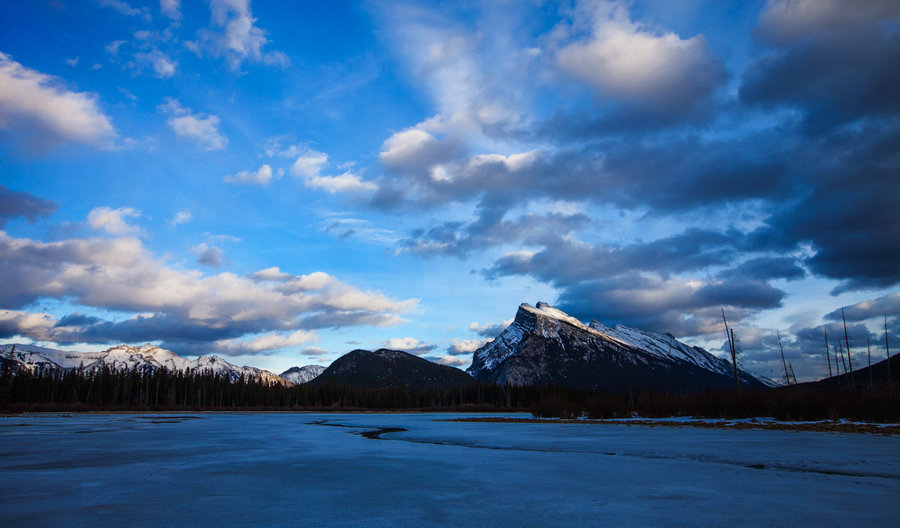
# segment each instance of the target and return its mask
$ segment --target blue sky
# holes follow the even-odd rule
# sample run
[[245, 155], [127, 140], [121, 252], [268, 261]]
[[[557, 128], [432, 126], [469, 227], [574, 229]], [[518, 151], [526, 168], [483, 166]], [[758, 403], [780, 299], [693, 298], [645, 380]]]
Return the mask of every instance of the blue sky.
[[885, 314], [892, 339], [900, 328], [900, 89], [900, 9], [894, 1], [781, 1], [373, 2], [153, 1], [100, 0], [81, 2], [6, 2], [0, 28], [0, 340], [83, 350], [155, 342], [183, 355], [213, 354], [278, 372], [294, 365], [329, 362], [352, 348], [397, 348], [465, 369], [475, 348], [498, 332], [522, 302], [547, 301], [578, 317], [666, 332], [720, 354], [723, 350], [722, 308], [736, 327], [745, 368], [777, 378], [780, 366], [776, 329], [799, 379], [826, 375], [822, 333], [843, 334], [839, 311], [844, 306], [856, 360], [861, 362], [867, 338], [877, 359], [883, 356]]

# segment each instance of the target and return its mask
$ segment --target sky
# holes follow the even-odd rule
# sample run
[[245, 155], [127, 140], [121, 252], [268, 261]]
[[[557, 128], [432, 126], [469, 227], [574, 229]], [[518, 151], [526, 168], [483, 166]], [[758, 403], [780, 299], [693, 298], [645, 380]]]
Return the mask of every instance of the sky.
[[900, 330], [900, 4], [893, 0], [635, 1], [281, 2], [256, 0], [60, 1], [4, 1], [0, 18], [0, 343], [31, 343], [69, 350], [102, 350], [112, 345], [154, 343], [189, 357], [209, 354], [278, 372], [296, 365], [327, 364], [352, 349], [394, 348], [462, 369], [470, 365], [473, 351], [508, 325], [520, 303], [548, 302], [578, 318], [665, 332], [725, 357], [724, 311], [736, 334], [743, 368], [775, 379], [783, 376], [780, 346], [799, 380], [827, 376], [824, 337], [850, 343], [855, 367], [885, 356], [885, 326], [892, 345]]

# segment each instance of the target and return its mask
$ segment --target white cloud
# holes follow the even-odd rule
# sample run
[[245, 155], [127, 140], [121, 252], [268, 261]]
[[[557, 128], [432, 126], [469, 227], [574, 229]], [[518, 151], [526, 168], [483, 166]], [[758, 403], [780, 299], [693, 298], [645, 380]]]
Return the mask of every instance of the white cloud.
[[327, 164], [328, 158], [327, 154], [313, 150], [307, 150], [297, 158], [291, 168], [292, 174], [302, 177], [307, 187], [324, 190], [330, 193], [360, 193], [374, 191], [377, 187], [375, 183], [369, 181], [365, 181], [358, 175], [348, 171], [338, 175], [330, 176], [321, 174], [323, 167]]
[[[163, 260], [152, 256], [138, 238], [74, 239], [48, 243], [22, 238], [12, 238], [0, 230], [0, 306], [17, 309], [46, 298], [64, 299], [76, 305], [140, 314], [126, 321], [103, 321], [92, 339], [133, 341], [162, 339], [182, 342], [215, 341], [262, 333], [308, 331], [318, 328], [367, 325], [386, 326], [403, 322], [397, 315], [416, 307], [417, 300], [394, 300], [381, 293], [361, 290], [325, 273], [279, 276], [277, 281], [260, 281], [230, 273], [204, 274], [199, 271], [170, 266]], [[15, 320], [28, 321], [34, 332], [22, 336], [43, 340], [47, 335], [38, 335], [43, 326], [22, 312]], [[81, 342], [92, 335], [89, 324], [69, 338]]]
[[606, 1], [579, 3], [579, 14], [591, 22], [589, 35], [566, 45], [556, 51], [556, 62], [561, 71], [590, 85], [601, 98], [611, 98], [635, 104], [655, 110], [673, 110], [692, 106], [710, 93], [724, 77], [724, 70], [721, 64], [710, 52], [705, 38], [701, 34], [684, 40], [672, 32], [663, 33], [651, 31], [630, 20], [626, 6]]
[[302, 344], [316, 339], [316, 333], [299, 330], [289, 334], [279, 333], [271, 333], [257, 336], [250, 339], [229, 339], [216, 341], [213, 345], [221, 353], [229, 355], [248, 355], [273, 352], [291, 346]]
[[329, 353], [329, 351], [325, 349], [318, 347], [308, 347], [303, 349], [301, 353], [308, 356], [316, 356], [325, 355]]
[[150, 66], [156, 76], [160, 78], [170, 78], [175, 74], [178, 63], [170, 59], [166, 54], [154, 49], [148, 52], [135, 53], [134, 57], [137, 62], [141, 64], [146, 64]]
[[77, 57], [71, 58], [66, 58], [65, 60], [66, 64], [67, 64], [72, 67], [76, 67], [79, 62], [79, 57], [75, 56]]
[[133, 7], [123, 0], [99, 0], [100, 4], [107, 6], [112, 8], [121, 14], [129, 16], [139, 16], [145, 13], [144, 11]]
[[275, 266], [261, 270], [250, 275], [251, 279], [259, 281], [265, 280], [270, 281], [286, 281], [292, 278], [293, 275], [281, 271], [279, 267]]
[[327, 162], [328, 158], [327, 154], [312, 150], [308, 150], [296, 159], [291, 168], [291, 172], [295, 175], [306, 177], [313, 177], [318, 176], [322, 168]]
[[88, 216], [89, 225], [93, 228], [105, 231], [110, 234], [119, 236], [126, 235], [134, 235], [140, 233], [140, 228], [127, 223], [125, 218], [140, 216], [140, 211], [134, 208], [126, 207], [114, 209], [104, 206], [92, 209]]
[[174, 217], [168, 222], [170, 226], [174, 227], [181, 224], [189, 222], [192, 218], [192, 213], [188, 210], [184, 210], [176, 213]]
[[330, 193], [361, 193], [374, 191], [377, 187], [373, 182], [364, 181], [357, 175], [350, 172], [346, 172], [335, 176], [316, 176], [305, 180], [306, 186], [324, 190]]
[[122, 45], [126, 44], [126, 40], [114, 40], [105, 46], [105, 50], [109, 55], [113, 56], [117, 56], [120, 49]]
[[184, 107], [175, 99], [167, 98], [165, 103], [157, 107], [170, 115], [167, 123], [178, 136], [194, 140], [202, 148], [208, 151], [224, 149], [228, 141], [221, 133], [219, 129], [220, 119], [213, 115], [195, 114], [189, 109]]
[[206, 51], [216, 57], [223, 57], [232, 70], [237, 70], [245, 60], [249, 60], [266, 64], [285, 66], [290, 62], [287, 56], [281, 51], [263, 51], [268, 42], [265, 31], [255, 25], [256, 20], [252, 15], [249, 0], [210, 0], [211, 16], [211, 28], [203, 29], [198, 32], [198, 41], [191, 46], [197, 51]]
[[533, 55], [522, 50], [513, 27], [525, 22], [518, 18], [523, 12], [517, 3], [498, 5], [489, 2], [477, 10], [488, 15], [488, 19], [479, 21], [480, 31], [467, 31], [453, 18], [452, 9], [429, 9], [418, 3], [391, 4], [382, 14], [386, 22], [386, 34], [392, 39], [395, 50], [427, 89], [437, 107], [437, 114], [415, 126], [420, 130], [442, 136], [439, 141], [475, 144], [478, 149], [493, 149], [498, 144], [486, 129], [507, 127], [522, 121], [526, 114], [530, 96], [527, 89], [534, 81]]
[[[225, 176], [224, 181], [229, 183], [238, 184], [250, 184], [267, 185], [273, 178], [273, 172], [271, 167], [267, 164], [263, 164], [257, 171], [241, 171], [234, 175], [229, 175]], [[280, 172], [274, 173], [275, 179], [278, 179]]]
[[491, 339], [497, 336], [513, 322], [512, 317], [498, 324], [480, 324], [477, 322], [473, 322], [468, 325], [469, 330], [486, 338]]
[[49, 146], [68, 141], [104, 148], [112, 147], [117, 135], [109, 119], [98, 107], [96, 94], [68, 91], [58, 79], [25, 67], [0, 51], [0, 129], [12, 129], [25, 141], [36, 146]]
[[393, 338], [389, 339], [383, 343], [383, 347], [388, 349], [404, 351], [414, 354], [420, 354], [428, 352], [434, 349], [436, 345], [432, 345], [411, 337], [406, 337], [402, 338]]
[[336, 234], [340, 238], [347, 238], [351, 236], [355, 236], [361, 240], [393, 246], [402, 239], [398, 232], [373, 225], [371, 221], [358, 218], [344, 217], [344, 213], [327, 213], [322, 216], [323, 221], [321, 227], [323, 231]]
[[471, 363], [471, 359], [461, 356], [445, 355], [434, 358], [431, 358], [434, 362], [448, 366], [458, 367], [467, 365]]
[[489, 339], [474, 339], [470, 340], [460, 339], [454, 339], [452, 343], [448, 348], [448, 353], [453, 356], [468, 354], [471, 354], [486, 343]]
[[412, 175], [429, 173], [437, 181], [442, 179], [441, 166], [461, 156], [463, 150], [459, 141], [451, 138], [438, 139], [429, 132], [418, 127], [414, 127], [393, 134], [383, 143], [379, 156], [381, 163], [388, 169], [396, 173]]
[[42, 341], [52, 340], [63, 332], [57, 326], [58, 320], [50, 314], [41, 312], [35, 313], [7, 310], [0, 310], [0, 336], [10, 337], [15, 336], [26, 336], [32, 339]]
[[410, 160], [423, 156], [423, 154], [434, 148], [438, 144], [438, 140], [431, 134], [423, 130], [413, 128], [392, 134], [383, 144], [380, 154], [381, 161], [387, 165], [393, 165], [408, 164]]
[[160, 0], [160, 10], [164, 15], [173, 20], [180, 20], [182, 16], [180, 10], [180, 0]]
[[[271, 158], [277, 156], [281, 157], [294, 158], [306, 155], [310, 150], [307, 145], [299, 143], [290, 143], [290, 136], [277, 136], [268, 138], [264, 149], [265, 155]], [[286, 141], [290, 144], [285, 145]]]
[[472, 170], [484, 165], [502, 163], [508, 171], [519, 171], [528, 168], [533, 165], [540, 155], [540, 151], [534, 150], [532, 151], [513, 154], [507, 156], [499, 154], [486, 154], [476, 155], [470, 158], [468, 162], [468, 169]]

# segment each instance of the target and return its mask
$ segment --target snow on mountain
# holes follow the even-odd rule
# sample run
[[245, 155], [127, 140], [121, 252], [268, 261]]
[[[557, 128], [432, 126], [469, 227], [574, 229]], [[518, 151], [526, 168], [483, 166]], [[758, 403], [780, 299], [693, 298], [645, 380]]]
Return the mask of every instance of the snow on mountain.
[[688, 345], [677, 340], [670, 334], [659, 334], [628, 327], [620, 324], [611, 328], [596, 320], [592, 320], [589, 328], [616, 340], [635, 347], [663, 359], [687, 361], [694, 363], [711, 371], [729, 375], [733, 373], [733, 366], [722, 359], [718, 358], [701, 348]]
[[[480, 381], [519, 384], [555, 384], [582, 387], [615, 389], [634, 386], [670, 390], [685, 390], [711, 386], [733, 386], [733, 369], [731, 364], [700, 348], [682, 343], [669, 334], [659, 334], [619, 325], [611, 328], [597, 321], [588, 325], [548, 304], [540, 302], [535, 306], [524, 303], [520, 306], [513, 323], [496, 338], [474, 352], [472, 366], [466, 371]], [[766, 383], [744, 371], [738, 371], [741, 384], [758, 386]]]
[[299, 367], [295, 366], [281, 373], [279, 376], [296, 384], [302, 384], [311, 381], [320, 375], [326, 368], [326, 367], [319, 365], [305, 365], [307, 366]]
[[288, 381], [265, 370], [247, 366], [236, 366], [217, 356], [200, 356], [195, 361], [179, 356], [171, 351], [149, 344], [138, 347], [125, 345], [119, 345], [102, 352], [85, 352], [61, 351], [30, 345], [0, 345], [0, 358], [30, 372], [39, 373], [55, 370], [68, 370], [79, 368], [89, 371], [107, 366], [115, 370], [130, 370], [134, 369], [145, 372], [151, 372], [161, 368], [171, 371], [186, 371], [190, 373], [204, 373], [209, 372], [219, 375], [226, 375], [231, 381], [237, 381], [242, 375], [246, 379], [257, 379], [269, 384], [291, 384]]

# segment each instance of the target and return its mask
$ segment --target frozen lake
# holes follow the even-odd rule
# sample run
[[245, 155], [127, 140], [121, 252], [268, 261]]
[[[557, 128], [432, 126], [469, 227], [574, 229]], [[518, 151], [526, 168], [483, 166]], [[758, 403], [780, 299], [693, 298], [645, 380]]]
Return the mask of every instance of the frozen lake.
[[[231, 526], [523, 526], [897, 526], [900, 512], [900, 438], [853, 434], [601, 425], [463, 423], [434, 421], [457, 416], [420, 414], [197, 414], [33, 415], [0, 419], [0, 526]], [[405, 431], [384, 434], [381, 440], [364, 438], [360, 432], [402, 427]]]

